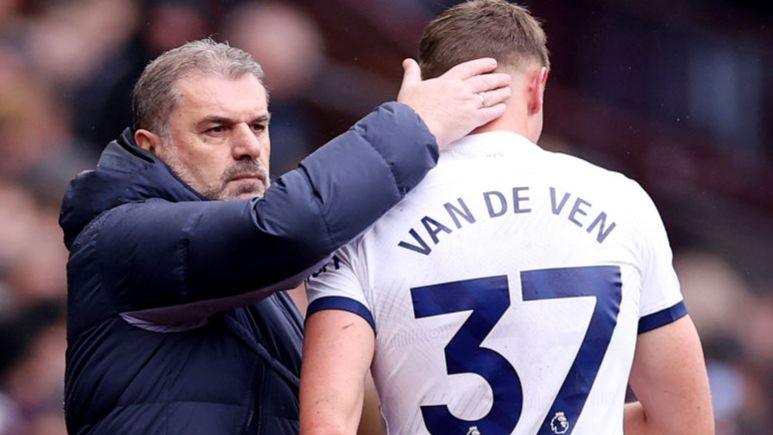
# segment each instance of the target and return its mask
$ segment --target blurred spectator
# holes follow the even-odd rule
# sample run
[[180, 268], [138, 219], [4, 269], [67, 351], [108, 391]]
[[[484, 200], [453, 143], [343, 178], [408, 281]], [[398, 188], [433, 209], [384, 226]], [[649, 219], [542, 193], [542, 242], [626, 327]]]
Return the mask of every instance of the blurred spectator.
[[767, 417], [773, 410], [773, 400], [769, 393], [773, 387], [773, 301], [771, 294], [756, 295], [749, 291], [749, 285], [739, 273], [719, 257], [705, 252], [692, 252], [679, 255], [676, 261], [676, 267], [691, 315], [700, 333], [704, 347], [713, 397], [718, 434], [767, 433]]
[[773, 367], [773, 292], [769, 290], [758, 295], [747, 303], [742, 312], [747, 313], [744, 317], [747, 320], [741, 324], [739, 333], [747, 353], [746, 355], [750, 363]]
[[29, 26], [25, 36], [26, 49], [31, 63], [48, 79], [58, 85], [69, 85], [83, 78], [98, 66], [106, 55], [117, 48], [133, 32], [134, 4], [131, 0], [76, 0], [65, 2], [50, 2]]
[[750, 296], [746, 284], [738, 273], [728, 264], [719, 257], [705, 253], [688, 252], [678, 255], [675, 266], [683, 288], [685, 299], [697, 327], [701, 332], [701, 338], [705, 343], [721, 339], [726, 336], [734, 336], [739, 330], [746, 317], [740, 315], [748, 304]]
[[0, 0], [0, 28], [4, 28], [4, 25], [15, 18], [18, 10], [23, 0]]
[[[116, 38], [115, 50], [102, 59], [101, 63], [78, 82], [73, 91], [73, 103], [75, 110], [75, 131], [96, 149], [100, 150], [131, 124], [131, 92], [135, 82], [148, 62], [162, 52], [187, 42], [205, 37], [213, 31], [207, 1], [159, 0], [145, 0], [142, 13], [134, 9], [127, 9], [121, 23], [120, 41]], [[130, 2], [133, 6], [139, 2]]]
[[323, 42], [318, 29], [312, 19], [296, 7], [281, 3], [249, 2], [241, 5], [231, 13], [225, 25], [226, 36], [230, 43], [247, 51], [261, 64], [265, 72], [265, 82], [269, 86], [273, 104], [276, 99], [284, 100], [297, 98], [310, 91], [316, 74], [324, 61]]
[[[0, 85], [0, 152], [4, 157], [0, 162], [0, 171], [5, 177], [18, 178], [25, 176], [36, 167], [42, 165], [47, 161], [54, 160], [61, 165], [63, 154], [67, 153], [72, 141], [68, 128], [68, 108], [56, 102], [53, 95], [46, 86], [39, 82], [27, 71], [19, 71], [15, 73], [8, 71]], [[59, 107], [58, 111], [50, 110]]]
[[49, 302], [35, 305], [17, 312], [13, 317], [0, 319], [0, 344], [4, 351], [0, 359], [0, 434], [43, 434], [50, 435], [65, 434], [63, 411], [61, 406], [63, 390], [62, 377], [64, 370], [64, 354], [66, 347], [63, 308], [61, 304]]
[[[7, 273], [11, 262], [16, 254], [21, 251], [31, 238], [36, 230], [37, 210], [32, 196], [25, 190], [16, 185], [0, 182], [0, 222], [3, 222], [0, 226], [0, 271], [3, 277]], [[1, 307], [0, 314], [4, 311]], [[4, 306], [0, 301], [0, 307]]]
[[189, 41], [199, 39], [212, 31], [206, 0], [147, 0], [146, 3], [148, 20], [141, 32], [141, 37], [150, 51], [151, 58], [155, 58], [159, 54]]
[[60, 232], [57, 228], [58, 210], [53, 208], [47, 208], [39, 211], [33, 222], [35, 228], [33, 233], [28, 237], [24, 246], [16, 252], [9, 264], [7, 283], [17, 292], [16, 305], [21, 307], [33, 304], [39, 301], [57, 300], [63, 301], [66, 290], [66, 277], [65, 273], [67, 253], [63, 245]]

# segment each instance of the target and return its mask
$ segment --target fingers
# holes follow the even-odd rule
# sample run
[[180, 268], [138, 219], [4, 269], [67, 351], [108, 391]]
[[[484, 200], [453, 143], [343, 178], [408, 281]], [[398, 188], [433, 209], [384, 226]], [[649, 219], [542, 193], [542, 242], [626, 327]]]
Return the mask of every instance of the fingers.
[[504, 103], [511, 95], [511, 87], [504, 87], [491, 91], [479, 93], [483, 95], [483, 101], [485, 101], [485, 106], [491, 107], [495, 106], [500, 103]]
[[483, 58], [465, 62], [455, 66], [445, 73], [443, 76], [464, 80], [477, 75], [493, 71], [497, 66], [497, 61], [492, 58]]
[[504, 87], [509, 87], [512, 80], [511, 76], [509, 74], [501, 73], [494, 73], [490, 74], [478, 75], [468, 79], [466, 82], [473, 93], [485, 92]]
[[401, 86], [405, 87], [404, 86], [417, 83], [421, 81], [421, 70], [419, 66], [414, 59], [405, 59], [402, 64], [404, 70], [404, 74]]
[[506, 105], [504, 103], [500, 103], [493, 106], [480, 109], [478, 112], [478, 116], [480, 117], [479, 125], [484, 125], [500, 117], [505, 113], [506, 109]]

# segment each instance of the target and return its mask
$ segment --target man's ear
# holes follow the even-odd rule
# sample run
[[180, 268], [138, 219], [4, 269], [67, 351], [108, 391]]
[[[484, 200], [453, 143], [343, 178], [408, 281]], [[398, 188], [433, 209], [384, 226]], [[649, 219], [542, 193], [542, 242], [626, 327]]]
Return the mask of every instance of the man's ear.
[[140, 148], [153, 154], [156, 155], [158, 150], [161, 149], [162, 141], [160, 136], [148, 130], [142, 129], [137, 129], [134, 134], [135, 141]]
[[549, 72], [546, 67], [541, 67], [538, 71], [532, 74], [529, 78], [529, 89], [528, 87], [529, 101], [528, 114], [533, 115], [542, 111], [544, 100], [544, 93]]

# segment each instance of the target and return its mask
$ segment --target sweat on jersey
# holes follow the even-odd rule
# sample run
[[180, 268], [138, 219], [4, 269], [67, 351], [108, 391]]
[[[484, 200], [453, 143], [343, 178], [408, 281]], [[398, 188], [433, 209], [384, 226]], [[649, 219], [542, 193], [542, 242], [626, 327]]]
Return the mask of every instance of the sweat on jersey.
[[672, 254], [664, 227], [653, 202], [635, 181], [571, 156], [546, 151], [515, 133], [492, 132], [467, 136], [441, 155], [438, 165], [404, 200], [352, 242], [339, 250], [330, 263], [308, 280], [309, 314], [326, 309], [346, 310], [362, 316], [377, 332], [373, 370], [388, 434], [623, 434], [623, 406], [637, 335], [673, 322], [687, 313], [672, 264]]

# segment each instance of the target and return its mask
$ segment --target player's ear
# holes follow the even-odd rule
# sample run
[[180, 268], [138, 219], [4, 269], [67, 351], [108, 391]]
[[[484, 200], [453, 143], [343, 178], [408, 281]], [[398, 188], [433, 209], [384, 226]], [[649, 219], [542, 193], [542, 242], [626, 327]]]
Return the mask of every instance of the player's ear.
[[142, 149], [156, 155], [162, 144], [162, 140], [160, 136], [148, 130], [142, 129], [137, 129], [134, 134], [134, 138], [137, 145]]
[[543, 108], [544, 98], [544, 93], [549, 72], [546, 67], [541, 67], [529, 75], [528, 82], [528, 93], [529, 99], [528, 114], [533, 115], [541, 112]]

